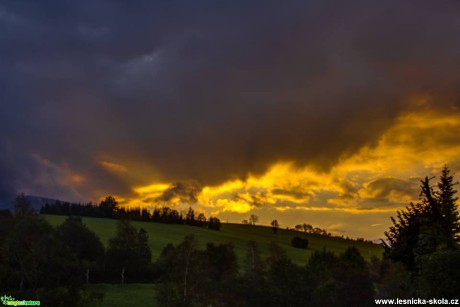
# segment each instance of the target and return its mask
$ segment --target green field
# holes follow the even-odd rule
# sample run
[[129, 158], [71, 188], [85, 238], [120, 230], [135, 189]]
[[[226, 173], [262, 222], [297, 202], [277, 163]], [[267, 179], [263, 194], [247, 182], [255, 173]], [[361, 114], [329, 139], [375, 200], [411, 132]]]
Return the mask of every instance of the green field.
[[[194, 234], [203, 249], [208, 241], [216, 244], [232, 242], [235, 246], [235, 252], [240, 262], [244, 259], [247, 247], [248, 241], [252, 240], [256, 241], [264, 257], [268, 255], [268, 248], [271, 241], [276, 242], [285, 250], [292, 261], [302, 266], [306, 264], [312, 252], [316, 250], [321, 250], [324, 248], [335, 253], [340, 253], [350, 246], [356, 246], [368, 261], [372, 256], [381, 257], [383, 250], [379, 245], [362, 242], [358, 242], [332, 237], [328, 237], [312, 234], [306, 234], [291, 230], [280, 229], [277, 235], [274, 235], [270, 227], [238, 224], [222, 224], [220, 231], [210, 230], [203, 228], [184, 225], [170, 225], [166, 224], [134, 221], [133, 225], [138, 228], [144, 228], [147, 232], [149, 236], [149, 244], [152, 251], [153, 261], [155, 261], [160, 254], [163, 248], [169, 243], [177, 244], [181, 242], [186, 235]], [[116, 230], [117, 220], [108, 219], [83, 217], [83, 222], [100, 237], [106, 247], [109, 239], [115, 235]], [[290, 244], [291, 239], [295, 236], [302, 236], [308, 238], [309, 242], [309, 249], [307, 250], [293, 248]], [[55, 226], [59, 225], [65, 220], [66, 216], [42, 215], [48, 222]]]
[[[383, 250], [379, 245], [311, 234], [306, 234], [291, 230], [280, 229], [277, 235], [274, 235], [270, 227], [238, 224], [222, 224], [220, 231], [209, 230], [204, 228], [181, 225], [173, 225], [134, 221], [133, 225], [138, 228], [144, 228], [149, 236], [149, 244], [152, 250], [153, 262], [157, 259], [164, 247], [169, 243], [177, 244], [181, 242], [186, 235], [194, 234], [203, 249], [208, 241], [216, 244], [234, 242], [236, 255], [241, 263], [244, 258], [249, 240], [256, 241], [264, 257], [268, 255], [268, 249], [270, 242], [277, 242], [287, 253], [290, 258], [296, 263], [303, 266], [307, 263], [309, 257], [313, 251], [325, 249], [336, 253], [340, 253], [350, 246], [356, 246], [367, 260], [374, 256], [381, 258]], [[105, 307], [129, 306], [134, 307], [157, 306], [155, 295], [155, 284], [94, 284], [89, 286], [90, 290], [104, 293], [104, 299], [100, 306]], [[83, 222], [100, 237], [106, 247], [109, 239], [115, 235], [118, 220], [108, 219], [83, 217]], [[309, 250], [298, 249], [291, 247], [290, 242], [294, 236], [301, 236], [309, 239]], [[42, 215], [51, 225], [56, 226], [64, 222], [66, 216]]]
[[104, 293], [104, 298], [102, 302], [99, 306], [102, 307], [124, 307], [128, 306], [133, 307], [144, 307], [148, 306], [151, 307], [158, 306], [155, 296], [155, 284], [127, 284], [123, 285], [117, 284], [94, 284], [89, 286], [90, 290]]

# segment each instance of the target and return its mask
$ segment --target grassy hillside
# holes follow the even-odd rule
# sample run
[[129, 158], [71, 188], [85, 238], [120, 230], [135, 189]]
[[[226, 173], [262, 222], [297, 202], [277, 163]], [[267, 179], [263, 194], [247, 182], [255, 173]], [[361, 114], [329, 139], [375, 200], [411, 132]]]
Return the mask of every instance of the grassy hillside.
[[[264, 256], [268, 256], [268, 248], [271, 241], [277, 242], [282, 248], [286, 250], [291, 259], [296, 263], [300, 265], [305, 265], [309, 257], [314, 250], [321, 250], [325, 248], [336, 253], [341, 253], [349, 246], [356, 246], [368, 261], [372, 256], [380, 257], [382, 253], [383, 249], [378, 245], [368, 243], [351, 241], [338, 238], [334, 238], [311, 234], [305, 234], [291, 230], [280, 229], [277, 235], [274, 235], [270, 227], [245, 225], [241, 224], [223, 224], [220, 231], [209, 230], [204, 228], [187, 226], [188, 225], [172, 225], [156, 223], [140, 222], [134, 221], [133, 225], [138, 228], [142, 227], [146, 230], [149, 236], [149, 244], [152, 250], [153, 261], [159, 256], [163, 248], [169, 243], [177, 244], [181, 242], [186, 235], [191, 234], [195, 235], [202, 247], [208, 242], [214, 242], [215, 244], [233, 242], [235, 246], [235, 251], [240, 261], [244, 259], [248, 241], [252, 240], [256, 241]], [[117, 220], [84, 217], [83, 222], [100, 237], [103, 243], [107, 246], [109, 239], [115, 235], [116, 230]], [[290, 242], [294, 236], [302, 236], [308, 238], [310, 243], [308, 250], [298, 249], [291, 247]], [[66, 217], [64, 216], [42, 215], [46, 220], [55, 226], [63, 223]]]
[[151, 307], [158, 306], [155, 296], [155, 284], [123, 284], [125, 285], [117, 284], [95, 284], [89, 285], [89, 289], [104, 293], [104, 298], [100, 307], [124, 307], [128, 306], [133, 307], [142, 307], [149, 306]]

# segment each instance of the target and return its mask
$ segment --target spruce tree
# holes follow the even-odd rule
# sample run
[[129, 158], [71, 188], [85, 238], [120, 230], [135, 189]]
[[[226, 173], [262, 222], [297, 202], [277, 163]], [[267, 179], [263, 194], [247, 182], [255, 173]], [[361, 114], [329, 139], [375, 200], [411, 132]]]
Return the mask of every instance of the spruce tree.
[[445, 166], [442, 171], [438, 185], [438, 191], [436, 194], [438, 200], [440, 204], [441, 212], [443, 223], [444, 234], [448, 248], [454, 248], [456, 243], [460, 241], [460, 218], [456, 202], [459, 198], [454, 196], [457, 192], [454, 188], [455, 183], [454, 180], [453, 175], [450, 174], [450, 170]]
[[397, 212], [397, 218], [391, 218], [393, 225], [385, 234], [387, 238], [387, 242], [382, 242], [385, 252], [385, 256], [395, 261], [402, 261], [410, 271], [415, 271], [417, 267], [416, 264], [419, 257], [433, 253], [439, 250], [450, 250], [458, 248], [457, 242], [459, 237], [460, 224], [458, 209], [455, 195], [457, 191], [453, 188], [455, 184], [449, 170], [446, 165], [442, 171], [436, 192], [429, 183], [432, 178], [425, 177], [421, 182], [421, 189], [420, 200], [416, 204], [412, 203], [403, 210]]

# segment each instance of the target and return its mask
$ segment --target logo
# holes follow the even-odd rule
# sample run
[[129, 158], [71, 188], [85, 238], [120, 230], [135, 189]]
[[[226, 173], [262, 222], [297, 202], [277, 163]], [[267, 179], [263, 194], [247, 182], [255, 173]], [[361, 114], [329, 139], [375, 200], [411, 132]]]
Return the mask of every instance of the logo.
[[8, 306], [40, 306], [40, 301], [24, 301], [26, 300], [19, 301], [12, 297], [13, 296], [4, 295], [0, 297], [0, 301], [1, 301], [3, 305]]

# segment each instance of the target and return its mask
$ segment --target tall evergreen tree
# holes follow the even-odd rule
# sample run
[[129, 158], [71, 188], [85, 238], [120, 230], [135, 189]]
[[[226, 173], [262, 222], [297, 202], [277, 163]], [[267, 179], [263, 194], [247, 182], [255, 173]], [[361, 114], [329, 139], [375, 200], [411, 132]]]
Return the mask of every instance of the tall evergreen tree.
[[445, 166], [442, 171], [438, 185], [438, 191], [436, 194], [438, 200], [440, 204], [443, 223], [442, 227], [444, 231], [444, 235], [446, 240], [447, 246], [452, 249], [455, 245], [455, 243], [460, 241], [460, 218], [456, 202], [459, 198], [454, 195], [458, 192], [454, 189], [454, 185], [459, 183], [454, 183], [453, 175], [450, 174], [450, 170]]
[[395, 261], [400, 261], [404, 263], [409, 270], [414, 271], [417, 269], [416, 263], [418, 258], [433, 253], [438, 250], [447, 249], [456, 249], [459, 230], [459, 215], [456, 201], [453, 178], [448, 168], [444, 166], [436, 192], [429, 183], [432, 178], [425, 177], [421, 182], [421, 191], [419, 203], [412, 203], [403, 210], [397, 212], [397, 219], [391, 218], [393, 224], [387, 232], [385, 232], [388, 242], [382, 242], [385, 252], [385, 256]]

